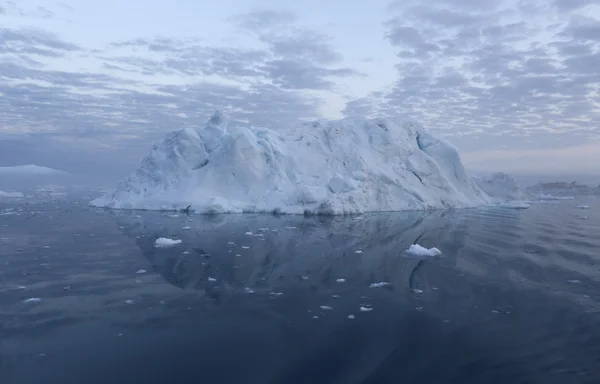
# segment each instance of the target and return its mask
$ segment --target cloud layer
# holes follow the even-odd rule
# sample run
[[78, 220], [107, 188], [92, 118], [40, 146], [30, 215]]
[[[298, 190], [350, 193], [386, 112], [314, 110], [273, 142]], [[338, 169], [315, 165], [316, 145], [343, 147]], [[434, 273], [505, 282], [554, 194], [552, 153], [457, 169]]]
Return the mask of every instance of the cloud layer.
[[[115, 41], [99, 46], [85, 46], [56, 33], [35, 21], [53, 22], [66, 8], [22, 7], [20, 2], [0, 0], [0, 15], [13, 21], [0, 29], [0, 140], [22, 140], [64, 148], [75, 146], [100, 154], [142, 150], [168, 130], [200, 124], [217, 108], [231, 113], [238, 121], [273, 127], [299, 119], [337, 116], [331, 112], [332, 100], [348, 100], [341, 114], [412, 118], [447, 136], [465, 151], [505, 149], [545, 149], [577, 145], [598, 139], [600, 131], [600, 7], [590, 0], [506, 0], [434, 0], [427, 2], [412, 0], [380, 5], [387, 8], [387, 19], [380, 20], [386, 31], [380, 37], [395, 55], [395, 79], [389, 79], [389, 87], [363, 95], [351, 85], [378, 75], [377, 58], [356, 64], [335, 42], [331, 34], [306, 27], [295, 13], [279, 10], [261, 10], [232, 14], [227, 21], [236, 37], [231, 44], [215, 44], [196, 37], [146, 36]], [[0, 162], [8, 161], [0, 154]]]

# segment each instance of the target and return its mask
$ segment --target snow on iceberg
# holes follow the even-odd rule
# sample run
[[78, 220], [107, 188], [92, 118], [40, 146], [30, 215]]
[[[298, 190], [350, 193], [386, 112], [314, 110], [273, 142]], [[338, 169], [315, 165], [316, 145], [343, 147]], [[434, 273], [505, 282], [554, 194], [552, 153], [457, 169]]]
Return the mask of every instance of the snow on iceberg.
[[483, 176], [473, 177], [479, 187], [487, 194], [500, 202], [514, 201], [524, 199], [524, 195], [517, 180], [513, 177], [503, 172], [497, 172], [492, 174]]
[[232, 126], [223, 114], [216, 112], [204, 127], [198, 129], [186, 128], [171, 133], [160, 143], [155, 146], [136, 171], [120, 184], [115, 191], [92, 201], [90, 205], [119, 209], [177, 210], [189, 208], [199, 213], [225, 213], [266, 212], [300, 214], [353, 214], [371, 211], [416, 210], [484, 205], [493, 202], [466, 173], [456, 149], [448, 143], [429, 134], [416, 123], [399, 123], [383, 119], [344, 119], [336, 121], [321, 121], [281, 127], [277, 130], [252, 127]]
[[23, 193], [19, 192], [10, 191], [6, 191], [0, 190], [0, 198], [22, 198], [24, 197]]

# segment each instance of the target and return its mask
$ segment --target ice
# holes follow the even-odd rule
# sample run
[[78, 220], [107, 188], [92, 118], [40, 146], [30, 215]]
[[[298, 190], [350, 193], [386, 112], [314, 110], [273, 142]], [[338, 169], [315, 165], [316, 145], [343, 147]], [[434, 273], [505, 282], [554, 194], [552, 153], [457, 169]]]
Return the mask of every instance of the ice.
[[361, 313], [362, 312], [368, 312], [373, 310], [373, 308], [370, 308], [362, 306], [360, 308]]
[[329, 306], [325, 305], [321, 305], [320, 308], [323, 310], [333, 310], [333, 308]]
[[209, 277], [208, 280], [210, 282], [216, 282], [217, 280], [215, 278]]
[[581, 283], [581, 281], [576, 279], [571, 279], [573, 280], [567, 280], [567, 282], [573, 284], [577, 284]]
[[413, 256], [424, 257], [433, 257], [441, 255], [441, 251], [437, 248], [434, 247], [429, 249], [425, 248], [418, 244], [412, 244], [405, 252], [409, 255]]
[[581, 209], [588, 209], [591, 207], [588, 205], [579, 205], [577, 206], [576, 207], [576, 208]]
[[136, 301], [132, 300], [128, 299], [130, 300], [125, 300], [124, 302], [129, 305], [134, 304], [134, 302]]
[[23, 300], [23, 303], [31, 303], [40, 302], [41, 300], [42, 299], [37, 297], [33, 297], [31, 298], [30, 298]]
[[241, 246], [242, 249], [250, 249], [250, 247], [248, 246]]
[[474, 177], [474, 179], [478, 186], [487, 194], [499, 202], [504, 202], [524, 199], [524, 195], [520, 188], [519, 184], [516, 179], [505, 173], [497, 172], [492, 174], [484, 176]]
[[182, 242], [181, 240], [175, 240], [161, 237], [161, 238], [156, 239], [155, 244], [156, 247], [168, 247], [173, 246], [179, 244], [183, 243]]
[[351, 314], [346, 317], [349, 319], [355, 319], [355, 315]]
[[346, 279], [340, 278], [341, 279], [337, 279], [336, 282], [339, 283], [345, 283], [346, 281]]
[[138, 274], [145, 274], [147, 271], [144, 269], [140, 269], [135, 273]]
[[356, 250], [355, 253], [357, 254], [361, 254], [364, 252], [361, 250]]
[[533, 197], [540, 200], [572, 200], [576, 197], [572, 196], [555, 196], [547, 194], [541, 193], [539, 194], [533, 194]]
[[254, 293], [254, 289], [253, 291], [252, 289], [247, 287], [247, 288], [244, 289], [244, 292], [248, 294], [252, 294]]
[[189, 230], [193, 229], [189, 226], [185, 226], [181, 228], [183, 229], [181, 230]]
[[388, 282], [381, 282], [377, 283], [372, 283], [370, 286], [370, 288], [380, 288], [385, 286], [392, 285]]
[[14, 191], [6, 191], [0, 190], [0, 198], [23, 198], [24, 196], [24, 194], [20, 192]]
[[62, 171], [47, 167], [39, 166], [30, 164], [30, 165], [11, 166], [5, 167], [0, 167], [0, 175], [61, 175], [65, 175], [69, 173]]
[[336, 121], [318, 121], [313, 123], [285, 124], [272, 129], [231, 125], [227, 117], [217, 111], [204, 127], [186, 128], [169, 133], [163, 141], [155, 145], [138, 169], [118, 185], [115, 191], [92, 201], [91, 205], [119, 209], [181, 210], [188, 207], [198, 213], [236, 213], [265, 212], [299, 214], [353, 214], [372, 211], [391, 211], [478, 206], [493, 202], [466, 173], [456, 149], [448, 143], [429, 134], [417, 123], [378, 119], [348, 118]]
[[420, 289], [413, 289], [413, 293], [414, 292], [418, 294], [422, 294], [424, 291]]
[[527, 209], [531, 206], [528, 202], [515, 200], [516, 201], [511, 201], [503, 203], [499, 205], [504, 208], [517, 209]]

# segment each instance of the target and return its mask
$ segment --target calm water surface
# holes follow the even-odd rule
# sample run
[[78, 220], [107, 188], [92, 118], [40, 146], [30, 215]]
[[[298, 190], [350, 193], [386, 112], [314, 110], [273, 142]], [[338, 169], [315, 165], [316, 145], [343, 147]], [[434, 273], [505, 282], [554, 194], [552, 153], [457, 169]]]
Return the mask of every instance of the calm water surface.
[[[93, 195], [36, 192], [24, 199], [0, 200], [0, 383], [401, 383], [599, 383], [600, 375], [600, 203], [592, 198], [533, 205], [528, 211], [494, 208], [442, 212], [373, 214], [349, 218], [246, 215], [203, 216], [166, 213], [93, 210], [85, 205]], [[402, 253], [413, 243], [441, 248], [443, 256], [433, 259], [414, 259]], [[167, 248], [155, 248], [157, 237], [180, 239], [183, 243]], [[375, 289], [369, 285], [382, 282], [390, 283]], [[591, 209], [576, 209], [583, 203]], [[40, 301], [22, 302], [35, 297]]]

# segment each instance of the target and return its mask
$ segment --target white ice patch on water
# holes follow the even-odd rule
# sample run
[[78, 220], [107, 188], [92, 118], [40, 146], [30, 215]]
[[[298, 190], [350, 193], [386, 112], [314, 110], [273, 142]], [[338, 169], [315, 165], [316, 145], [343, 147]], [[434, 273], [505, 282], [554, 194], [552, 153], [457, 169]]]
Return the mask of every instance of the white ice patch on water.
[[420, 289], [413, 289], [413, 293], [414, 292], [418, 294], [422, 294], [424, 291]]
[[588, 205], [577, 205], [576, 208], [581, 209], [588, 209], [591, 207]]
[[244, 292], [248, 294], [253, 294], [254, 292], [255, 291], [248, 287], [244, 289]]
[[421, 246], [422, 245], [417, 244], [413, 244], [404, 252], [407, 254], [411, 256], [424, 257], [433, 257], [441, 255], [442, 253], [439, 249], [434, 247], [429, 249]]
[[345, 283], [346, 281], [346, 279], [342, 278], [338, 279], [335, 281], [338, 283]]
[[248, 246], [241, 246], [242, 249], [250, 249], [250, 247]]
[[380, 282], [378, 283], [372, 283], [370, 286], [370, 288], [379, 288], [390, 285], [392, 284], [388, 282]]
[[516, 201], [511, 201], [499, 204], [500, 207], [512, 209], [527, 209], [531, 207], [531, 205], [527, 202], [514, 200]]
[[155, 243], [155, 247], [168, 247], [173, 246], [179, 244], [183, 243], [182, 242], [181, 240], [177, 240], [166, 238], [161, 237], [161, 238], [156, 239]]
[[217, 280], [216, 278], [210, 277], [208, 279], [209, 282], [216, 282]]
[[356, 250], [355, 253], [357, 254], [361, 254], [364, 252], [361, 250]]
[[372, 308], [361, 306], [360, 309], [361, 312], [366, 312], [373, 311], [373, 308]]
[[42, 299], [37, 297], [33, 297], [31, 298], [30, 298], [23, 300], [23, 303], [34, 303], [42, 301], [40, 300]]
[[136, 301], [132, 300], [128, 299], [130, 300], [125, 300], [124, 302], [129, 305], [134, 304], [134, 302]]
[[144, 269], [138, 269], [140, 270], [136, 271], [136, 274], [145, 274], [147, 271]]
[[346, 317], [349, 319], [355, 319], [355, 315], [351, 314]]
[[190, 230], [193, 228], [189, 226], [185, 226], [181, 228], [183, 229], [181, 230]]
[[333, 310], [333, 307], [325, 305], [321, 305], [320, 308], [323, 310]]

